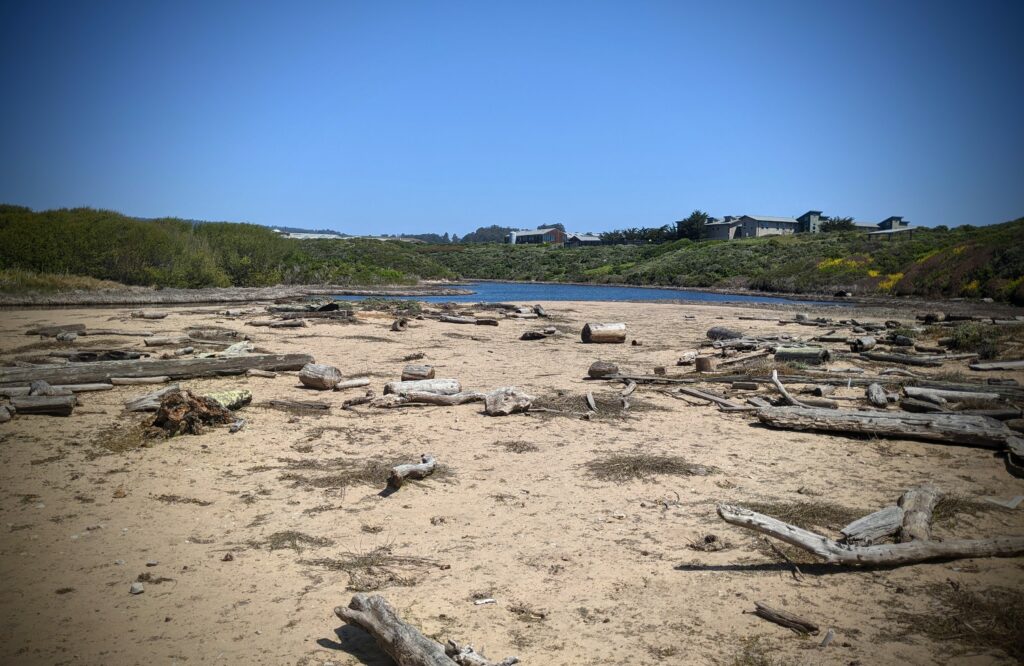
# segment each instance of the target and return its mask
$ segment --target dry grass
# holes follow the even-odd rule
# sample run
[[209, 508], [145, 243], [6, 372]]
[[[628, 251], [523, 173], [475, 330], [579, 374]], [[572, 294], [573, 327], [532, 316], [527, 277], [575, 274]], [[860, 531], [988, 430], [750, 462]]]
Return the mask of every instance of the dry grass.
[[333, 545], [333, 541], [326, 538], [313, 536], [295, 531], [279, 531], [260, 541], [250, 541], [249, 545], [256, 547], [267, 547], [270, 551], [289, 549], [300, 552], [306, 547], [323, 547]]
[[951, 582], [932, 585], [925, 589], [933, 607], [922, 613], [899, 613], [896, 618], [903, 626], [903, 634], [918, 634], [939, 642], [954, 641], [971, 648], [989, 650], [1002, 650], [1013, 660], [1024, 661], [1024, 591], [998, 587], [973, 591]]
[[[279, 459], [284, 465], [285, 473], [278, 479], [291, 482], [293, 488], [302, 487], [309, 489], [341, 489], [356, 485], [384, 485], [393, 466], [419, 461], [419, 455], [409, 455], [392, 458], [374, 458], [359, 460], [342, 458], [307, 460]], [[454, 475], [450, 467], [439, 463], [427, 480], [438, 481], [450, 480]], [[407, 483], [424, 483], [410, 478]], [[302, 472], [322, 472], [322, 474], [310, 474]]]
[[95, 453], [94, 457], [101, 455], [124, 453], [148, 445], [153, 439], [150, 430], [143, 421], [124, 424], [115, 421], [111, 426], [101, 431], [91, 442], [91, 447]]
[[744, 502], [740, 504], [745, 508], [812, 531], [816, 528], [824, 528], [836, 531], [853, 521], [870, 513], [870, 511], [850, 508], [826, 501], [803, 501], [775, 502], [771, 501], [761, 502]]
[[41, 273], [18, 269], [0, 269], [0, 293], [13, 293], [36, 292], [47, 293], [73, 291], [126, 290], [126, 286], [120, 283], [83, 276], [64, 274]]
[[740, 638], [741, 647], [728, 662], [728, 666], [790, 666], [793, 662], [779, 660], [772, 656], [775, 649], [765, 644], [761, 636]]
[[209, 506], [213, 504], [213, 502], [171, 494], [163, 494], [155, 497], [159, 501], [169, 504], [191, 504], [199, 506]]
[[933, 524], [956, 524], [960, 515], [966, 514], [972, 517], [976, 517], [981, 514], [996, 511], [1007, 511], [1003, 507], [987, 502], [956, 494], [947, 494], [940, 497], [933, 510]]
[[557, 392], [538, 397], [533, 403], [534, 407], [550, 410], [554, 412], [534, 412], [537, 417], [578, 417], [589, 414], [590, 419], [624, 419], [631, 413], [639, 413], [651, 411], [668, 411], [667, 408], [639, 399], [634, 395], [629, 397], [629, 410], [625, 409], [621, 395], [615, 391], [593, 392], [596, 411], [590, 411], [586, 399], [586, 394], [566, 391], [555, 391]]
[[587, 471], [598, 480], [621, 482], [635, 480], [649, 481], [658, 476], [703, 476], [715, 472], [713, 468], [690, 463], [680, 456], [666, 455], [645, 452], [629, 453], [614, 453], [610, 452], [585, 464]]
[[539, 447], [532, 443], [521, 440], [496, 441], [494, 446], [500, 446], [509, 452], [517, 454], [540, 451]]
[[343, 571], [349, 574], [348, 590], [359, 592], [378, 590], [390, 586], [411, 586], [416, 584], [418, 575], [426, 569], [438, 566], [437, 562], [428, 558], [398, 555], [394, 554], [389, 544], [364, 551], [347, 551], [337, 558], [320, 558], [309, 560], [302, 560], [302, 564], [324, 568], [334, 571]]

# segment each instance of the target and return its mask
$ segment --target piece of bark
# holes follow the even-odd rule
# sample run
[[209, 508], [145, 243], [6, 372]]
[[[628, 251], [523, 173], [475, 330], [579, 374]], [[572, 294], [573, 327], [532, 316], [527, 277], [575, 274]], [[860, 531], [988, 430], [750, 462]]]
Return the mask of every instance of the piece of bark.
[[384, 394], [400, 394], [412, 391], [428, 392], [449, 395], [460, 393], [462, 389], [460, 382], [454, 379], [430, 379], [428, 380], [391, 382], [385, 384], [384, 389]]
[[753, 614], [803, 635], [817, 635], [820, 631], [818, 626], [812, 622], [799, 617], [789, 612], [772, 608], [762, 602], [755, 601], [755, 610]]
[[119, 377], [114, 377], [110, 379], [110, 383], [115, 386], [126, 385], [146, 385], [166, 383], [171, 380], [169, 376], [158, 376], [156, 377], [127, 377], [123, 378]]
[[831, 356], [829, 351], [825, 348], [813, 347], [778, 347], [774, 355], [774, 359], [778, 362], [792, 362], [813, 365], [819, 365], [830, 360]]
[[364, 377], [362, 378], [356, 378], [342, 381], [334, 386], [333, 390], [338, 391], [361, 387], [367, 386], [371, 383], [369, 378]]
[[959, 444], [1001, 449], [1005, 447], [1007, 439], [1013, 434], [1002, 422], [984, 417], [943, 413], [935, 414], [919, 414], [902, 412], [827, 410], [815, 408], [773, 407], [760, 410], [757, 415], [761, 422], [771, 426], [784, 429], [859, 434], [924, 440], [948, 444]]
[[896, 534], [902, 526], [904, 513], [903, 509], [896, 505], [891, 505], [870, 514], [852, 522], [840, 530], [847, 543], [853, 543], [861, 545], [869, 545], [876, 541]]
[[625, 323], [586, 323], [581, 332], [581, 340], [585, 343], [603, 343], [620, 344], [625, 342], [626, 338], [627, 327]]
[[592, 378], [602, 378], [617, 375], [619, 372], [619, 367], [613, 363], [599, 360], [592, 363], [588, 370], [588, 376]]
[[250, 369], [245, 372], [247, 377], [272, 378], [276, 378], [278, 373], [270, 371], [258, 369]]
[[421, 458], [421, 462], [414, 464], [406, 464], [398, 465], [392, 468], [388, 477], [387, 482], [388, 486], [396, 490], [400, 488], [408, 478], [415, 479], [424, 479], [435, 471], [436, 465], [436, 461], [434, 457], [428, 454], [424, 454]]
[[59, 342], [74, 342], [78, 337], [78, 333], [74, 331], [64, 331], [57, 334], [54, 338]]
[[417, 365], [411, 364], [405, 366], [402, 371], [401, 381], [411, 381], [433, 379], [435, 376], [435, 370], [432, 366], [426, 365]]
[[342, 379], [342, 373], [335, 367], [324, 364], [309, 363], [300, 370], [298, 377], [300, 381], [304, 386], [318, 390], [332, 390]]
[[39, 395], [37, 396], [27, 396], [11, 398], [11, 405], [19, 415], [31, 414], [61, 416], [71, 416], [77, 401], [74, 395], [65, 395], [51, 396]]
[[485, 413], [490, 416], [501, 416], [528, 411], [534, 400], [533, 396], [520, 391], [514, 387], [503, 387], [487, 394], [485, 400]]
[[390, 330], [394, 332], [401, 332], [406, 330], [408, 326], [408, 318], [401, 317], [394, 320], [391, 325]]
[[997, 401], [1001, 399], [1000, 394], [991, 392], [980, 391], [965, 391], [949, 390], [908, 386], [904, 386], [904, 391], [909, 397], [937, 402], [934, 398], [940, 399], [944, 401], [964, 401], [968, 400], [989, 401]]
[[246, 356], [223, 358], [109, 361], [56, 367], [14, 368], [0, 368], [0, 386], [23, 385], [35, 379], [42, 379], [53, 384], [78, 384], [108, 382], [113, 377], [142, 377], [167, 376], [176, 379], [217, 376], [228, 374], [240, 374], [251, 368], [270, 370], [296, 370], [313, 361], [311, 356], [304, 354], [251, 354]]
[[877, 383], [871, 383], [866, 389], [866, 396], [869, 402], [876, 407], [885, 408], [888, 404], [888, 395], [883, 387]]
[[484, 660], [458, 661], [458, 654], [470, 654], [483, 660], [482, 656], [453, 642], [448, 646], [454, 653], [451, 657], [444, 647], [401, 619], [396, 611], [383, 597], [377, 595], [355, 594], [347, 607], [336, 607], [333, 612], [343, 621], [359, 627], [372, 636], [380, 648], [396, 662], [397, 666], [450, 666], [454, 663], [460, 666], [510, 666], [518, 661], [514, 657], [495, 663]]
[[125, 409], [130, 412], [157, 411], [164, 396], [174, 391], [180, 390], [179, 384], [173, 384], [159, 390], [140, 396], [129, 401], [125, 405]]
[[931, 523], [933, 511], [941, 495], [937, 487], [932, 484], [927, 484], [907, 491], [899, 498], [898, 505], [904, 512], [902, 523], [896, 539], [901, 543], [917, 540], [928, 541], [931, 537]]
[[863, 358], [874, 361], [895, 363], [899, 364], [924, 367], [940, 367], [943, 361], [934, 357], [920, 356], [914, 356], [903, 354], [880, 352], [866, 352], [861, 354]]
[[739, 338], [742, 338], [744, 334], [740, 331], [723, 326], [715, 326], [707, 330], [706, 335], [708, 339], [715, 340], [727, 340]]
[[807, 551], [833, 564], [852, 565], [902, 565], [934, 560], [985, 557], [1014, 557], [1024, 554], [1024, 536], [1002, 537], [975, 540], [913, 541], [905, 543], [864, 546], [854, 546], [837, 542], [824, 536], [738, 506], [719, 504], [717, 510], [719, 517], [728, 523], [753, 530]]

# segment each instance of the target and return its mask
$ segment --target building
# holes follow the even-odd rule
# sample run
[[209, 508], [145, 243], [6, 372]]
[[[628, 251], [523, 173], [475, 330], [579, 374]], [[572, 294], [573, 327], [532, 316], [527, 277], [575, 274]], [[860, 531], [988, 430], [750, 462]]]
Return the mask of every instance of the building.
[[[727, 216], [721, 220], [711, 219], [705, 224], [706, 236], [709, 240], [727, 240], [778, 235], [788, 235], [796, 233], [820, 233], [822, 224], [828, 220], [821, 211], [811, 210], [796, 218], [753, 215]], [[854, 222], [854, 228], [872, 233], [907, 231], [911, 223], [898, 216], [892, 216], [876, 224]]]
[[543, 229], [512, 231], [506, 238], [506, 242], [510, 244], [563, 244], [566, 239], [566, 233], [560, 229], [556, 228], [541, 228]]
[[584, 246], [601, 245], [602, 241], [600, 237], [592, 234], [568, 233], [564, 243], [566, 247], [575, 247]]

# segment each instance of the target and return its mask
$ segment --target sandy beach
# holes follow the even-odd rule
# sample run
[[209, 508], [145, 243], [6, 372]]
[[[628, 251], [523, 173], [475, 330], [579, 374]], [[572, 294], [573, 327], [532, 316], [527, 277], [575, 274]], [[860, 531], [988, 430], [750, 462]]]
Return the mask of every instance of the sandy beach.
[[[964, 500], [961, 511], [935, 517], [935, 539], [1024, 535], [1024, 506], [1006, 510], [981, 499], [1024, 495], [1024, 481], [1010, 475], [999, 457], [987, 449], [768, 429], [749, 413], [732, 413], [641, 385], [628, 412], [606, 409], [585, 420], [584, 393], [613, 405], [622, 385], [584, 380], [590, 363], [601, 358], [637, 374], [664, 365], [670, 375], [692, 371], [675, 365], [681, 353], [697, 349], [709, 327], [721, 324], [753, 333], [811, 335], [806, 327], [766, 320], [792, 310], [720, 305], [551, 302], [548, 321], [502, 319], [496, 328], [414, 320], [404, 332], [391, 332], [392, 314], [360, 311], [354, 324], [312, 320], [304, 329], [246, 327], [244, 318], [172, 312], [163, 320], [132, 319], [128, 307], [8, 310], [0, 313], [0, 343], [6, 363], [56, 349], [143, 349], [140, 337], [84, 337], [67, 344], [24, 334], [35, 325], [70, 323], [174, 335], [196, 324], [230, 327], [248, 335], [259, 351], [310, 354], [349, 377], [369, 377], [376, 390], [398, 378], [411, 355], [472, 390], [514, 385], [567, 412], [486, 417], [478, 405], [341, 410], [341, 402], [364, 391], [316, 392], [301, 387], [293, 371], [270, 378], [223, 377], [180, 381], [190, 391], [249, 388], [254, 402], [237, 413], [248, 422], [236, 435], [218, 426], [196, 436], [142, 440], [135, 434], [150, 415], [125, 413], [124, 402], [159, 387], [127, 386], [82, 395], [72, 417], [22, 416], [0, 426], [0, 661], [6, 664], [391, 664], [364, 633], [341, 623], [332, 612], [359, 591], [381, 594], [428, 636], [471, 643], [493, 659], [516, 654], [524, 665], [636, 664], [1014, 664], [1005, 653], [959, 641], [936, 642], [922, 632], [923, 619], [947, 613], [942, 590], [1024, 589], [1024, 558], [973, 559], [866, 570], [818, 564], [788, 546], [800, 573], [753, 532], [725, 524], [714, 511], [719, 502], [777, 508], [825, 507], [814, 529], [835, 538], [848, 521], [894, 503], [904, 490], [928, 481]], [[689, 468], [625, 481], [601, 476], [602, 464], [617, 454], [679, 456]], [[441, 472], [386, 496], [381, 471], [427, 452], [437, 457]], [[756, 600], [815, 621], [822, 634], [805, 638], [751, 614]], [[639, 345], [582, 345], [579, 328], [593, 321], [624, 322]], [[323, 413], [284, 411], [267, 405], [273, 399], [318, 400], [333, 406]], [[913, 320], [913, 306], [885, 311], [857, 308], [858, 318]], [[538, 341], [520, 341], [522, 332], [553, 324], [565, 334]], [[864, 388], [843, 388], [835, 395], [860, 399]], [[963, 362], [923, 373], [967, 371]], [[829, 627], [836, 635], [829, 647], [817, 647]], [[993, 373], [1024, 382], [1024, 371]], [[128, 591], [139, 580], [143, 594]]]

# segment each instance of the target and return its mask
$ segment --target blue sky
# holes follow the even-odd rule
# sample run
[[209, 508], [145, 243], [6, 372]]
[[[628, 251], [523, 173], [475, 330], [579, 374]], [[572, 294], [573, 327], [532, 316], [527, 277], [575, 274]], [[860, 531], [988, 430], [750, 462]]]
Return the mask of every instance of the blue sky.
[[145, 217], [168, 216], [335, 229], [350, 233], [456, 232], [491, 224], [526, 228], [559, 221], [575, 231], [668, 224], [698, 207], [713, 214], [797, 215], [811, 208], [874, 222], [894, 213], [926, 225], [986, 224], [1024, 216], [1024, 4], [1018, 0], [959, 2], [601, 2], [308, 1], [304, 2], [6, 2], [0, 2], [0, 201], [42, 208], [88, 205]]

